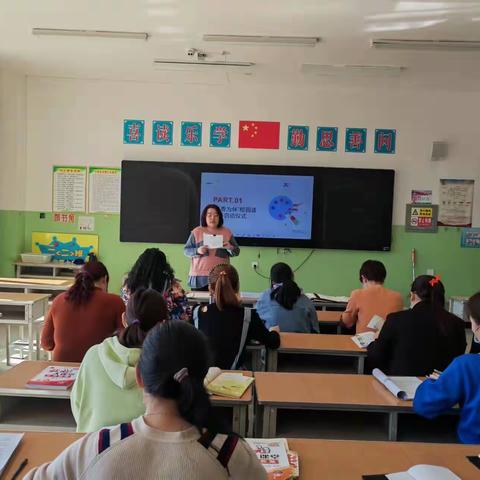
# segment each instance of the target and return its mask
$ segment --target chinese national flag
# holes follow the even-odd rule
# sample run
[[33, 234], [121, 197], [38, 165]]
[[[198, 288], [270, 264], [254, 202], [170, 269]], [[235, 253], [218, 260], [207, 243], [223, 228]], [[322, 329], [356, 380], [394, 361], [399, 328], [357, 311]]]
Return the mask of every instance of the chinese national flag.
[[280, 122], [248, 121], [239, 121], [239, 136], [238, 147], [241, 148], [268, 149], [279, 149]]

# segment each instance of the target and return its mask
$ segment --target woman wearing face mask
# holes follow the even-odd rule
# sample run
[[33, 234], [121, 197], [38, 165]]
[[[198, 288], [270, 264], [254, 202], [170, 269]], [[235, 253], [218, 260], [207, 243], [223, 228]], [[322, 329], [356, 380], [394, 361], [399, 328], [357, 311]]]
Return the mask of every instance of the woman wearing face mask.
[[[188, 283], [192, 290], [208, 291], [208, 279], [209, 273], [217, 264], [228, 264], [230, 257], [239, 255], [240, 249], [231, 231], [223, 225], [223, 215], [221, 210], [217, 205], [209, 204], [203, 210], [201, 216], [201, 225], [193, 229], [184, 247], [184, 251], [185, 255], [191, 258], [191, 265], [189, 274]], [[223, 248], [209, 248], [205, 243], [205, 235], [209, 235], [222, 236], [223, 242]]]
[[[471, 444], [480, 444], [480, 354], [464, 354], [453, 361], [437, 380], [427, 379], [418, 387], [414, 400], [414, 409], [416, 413], [428, 418], [433, 418], [447, 411], [457, 404], [461, 407], [460, 419], [457, 429], [457, 433], [461, 442]], [[472, 331], [476, 339], [480, 341], [480, 291], [469, 299], [467, 306], [470, 316]]]
[[466, 345], [464, 321], [445, 310], [445, 289], [439, 278], [427, 275], [421, 275], [412, 283], [410, 295], [411, 309], [389, 314], [377, 340], [368, 345], [368, 361], [370, 366], [379, 368], [389, 375], [423, 376], [432, 373], [434, 369], [443, 370], [449, 365], [454, 358], [464, 353]]

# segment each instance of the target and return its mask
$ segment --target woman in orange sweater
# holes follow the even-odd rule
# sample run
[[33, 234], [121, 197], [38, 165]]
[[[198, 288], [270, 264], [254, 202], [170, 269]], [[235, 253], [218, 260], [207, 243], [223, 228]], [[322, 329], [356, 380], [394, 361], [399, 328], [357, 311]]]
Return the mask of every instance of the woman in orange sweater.
[[81, 271], [76, 275], [74, 283], [70, 289], [56, 297], [46, 317], [41, 336], [41, 345], [44, 350], [53, 351], [53, 361], [76, 362], [81, 362], [85, 354], [90, 347], [101, 342], [116, 331], [122, 329], [122, 314], [125, 309], [124, 303], [119, 296], [107, 293], [109, 276], [106, 267], [99, 261], [90, 261], [84, 265]]

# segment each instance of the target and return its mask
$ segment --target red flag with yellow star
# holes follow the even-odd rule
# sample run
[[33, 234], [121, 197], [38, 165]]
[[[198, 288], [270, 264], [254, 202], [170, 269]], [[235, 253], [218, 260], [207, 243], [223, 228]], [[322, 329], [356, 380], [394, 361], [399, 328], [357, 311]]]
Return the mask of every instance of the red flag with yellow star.
[[238, 147], [241, 148], [268, 149], [279, 149], [280, 127], [280, 122], [248, 121], [239, 121], [239, 136]]

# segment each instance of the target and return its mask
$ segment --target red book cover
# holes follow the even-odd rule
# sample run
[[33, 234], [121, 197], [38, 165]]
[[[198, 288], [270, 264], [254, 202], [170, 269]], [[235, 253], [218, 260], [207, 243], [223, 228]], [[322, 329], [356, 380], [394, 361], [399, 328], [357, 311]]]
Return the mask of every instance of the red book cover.
[[280, 127], [280, 122], [248, 121], [243, 120], [239, 122], [239, 136], [238, 147], [241, 148], [266, 149], [279, 149]]
[[26, 384], [27, 388], [66, 390], [72, 386], [76, 378], [79, 368], [78, 367], [49, 366], [31, 379]]

